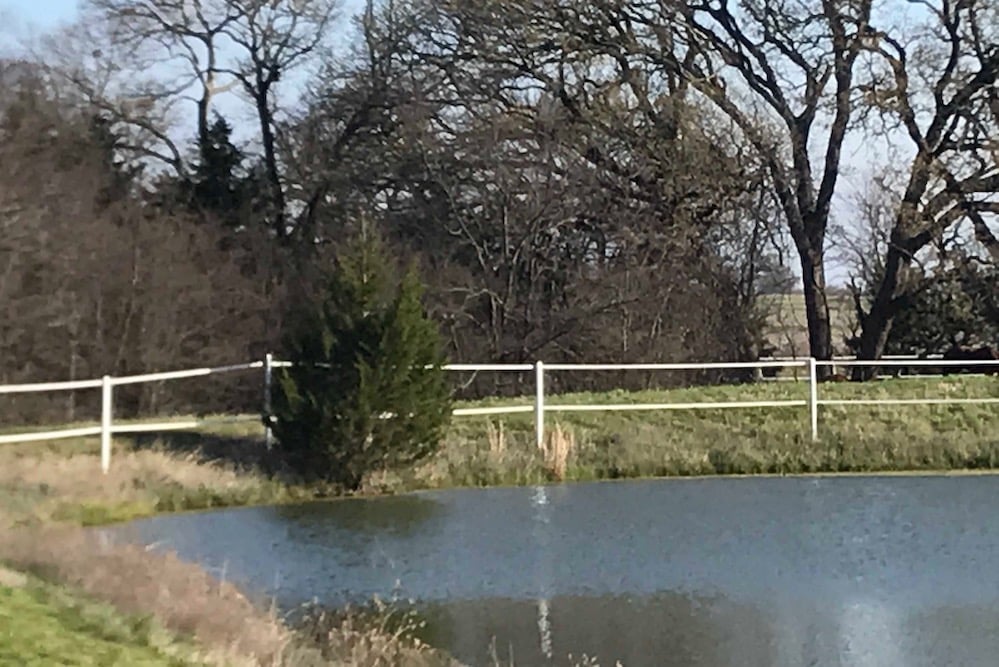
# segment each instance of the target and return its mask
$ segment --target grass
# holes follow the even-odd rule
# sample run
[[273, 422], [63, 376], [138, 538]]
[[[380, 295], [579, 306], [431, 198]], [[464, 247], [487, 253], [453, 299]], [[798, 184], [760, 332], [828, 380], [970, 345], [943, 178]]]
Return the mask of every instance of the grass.
[[175, 453], [161, 447], [144, 448], [117, 442], [110, 474], [101, 475], [96, 443], [92, 439], [43, 444], [0, 446], [0, 525], [4, 518], [20, 524], [35, 524], [59, 521], [87, 526], [125, 520], [157, 513], [238, 505], [277, 503], [308, 498], [311, 492], [299, 486], [285, 483], [270, 475], [217, 462], [206, 462], [192, 453]]
[[[804, 382], [774, 382], [640, 392], [583, 393], [549, 397], [548, 420], [549, 439], [542, 451], [534, 446], [533, 415], [455, 418], [438, 455], [410, 469], [371, 474], [365, 492], [402, 492], [415, 489], [540, 483], [545, 481], [720, 474], [921, 471], [999, 468], [999, 405], [907, 406], [821, 406], [818, 443], [810, 439], [807, 407], [609, 412], [558, 412], [557, 406], [577, 404], [696, 402], [751, 400], [807, 400], [809, 386]], [[110, 474], [100, 475], [97, 438], [0, 446], [0, 522], [36, 525], [55, 521], [80, 525], [95, 525], [165, 512], [306, 500], [329, 491], [296, 483], [275, 454], [263, 448], [259, 423], [225, 423], [208, 425], [197, 433], [165, 433], [116, 439]], [[870, 398], [999, 397], [998, 378], [950, 376], [861, 383], [828, 383], [820, 386], [820, 398]], [[531, 398], [483, 400], [473, 405], [531, 404]]]
[[[549, 431], [556, 425], [573, 440], [572, 450], [555, 475], [545, 453], [535, 448], [532, 415], [456, 419], [440, 455], [416, 468], [371, 480], [376, 487], [399, 492], [408, 488], [532, 484], [558, 478], [569, 480], [728, 474], [775, 474], [990, 469], [999, 467], [999, 405], [955, 405], [945, 406], [821, 406], [818, 443], [811, 441], [807, 407], [714, 410], [560, 413], [549, 408]], [[809, 391], [806, 383], [781, 382], [658, 391], [568, 395], [550, 399], [550, 405], [567, 404], [694, 402], [749, 400], [805, 400]], [[866, 383], [831, 383], [820, 385], [820, 398], [856, 398], [999, 397], [999, 381], [995, 378], [954, 377], [941, 379], [911, 379]]]
[[408, 626], [387, 622], [395, 618], [394, 613], [342, 613], [331, 619], [320, 613], [308, 613], [294, 630], [260, 601], [253, 601], [232, 585], [215, 579], [197, 565], [130, 545], [103, 544], [96, 535], [75, 529], [50, 526], [0, 531], [0, 560], [15, 570], [0, 570], [0, 664], [143, 665], [203, 665], [299, 667], [334, 665], [377, 667], [400, 664], [433, 667], [455, 664], [451, 659], [412, 637]]
[[[192, 657], [166, 650], [172, 647], [198, 646], [197, 659], [211, 664], [296, 665], [441, 665], [452, 661], [373, 617], [324, 617], [295, 632], [267, 610], [266, 602], [254, 601], [193, 565], [132, 547], [105, 545], [75, 528], [164, 512], [225, 506], [305, 500], [328, 491], [295, 483], [274, 454], [263, 447], [258, 423], [209, 425], [198, 432], [116, 438], [110, 474], [101, 475], [97, 438], [0, 446], [0, 561], [18, 572], [31, 572], [30, 586], [8, 586], [0, 579], [0, 664], [58, 664], [64, 652], [78, 664], [114, 664], [116, 654], [127, 664], [183, 664]], [[437, 456], [414, 467], [370, 475], [365, 492], [397, 492], [425, 488], [546, 483], [550, 481], [689, 475], [993, 469], [999, 467], [999, 406], [822, 407], [819, 442], [811, 442], [807, 407], [688, 411], [558, 412], [557, 405], [615, 403], [807, 399], [808, 383], [781, 382], [654, 391], [567, 395], [549, 398], [548, 437], [542, 450], [535, 446], [532, 415], [456, 418]], [[999, 378], [954, 377], [826, 384], [820, 386], [821, 398], [999, 397]], [[35, 619], [30, 628], [3, 634], [14, 617]], [[93, 658], [71, 648], [93, 640], [95, 649], [109, 652]], [[90, 604], [105, 611], [91, 615], [65, 611]], [[525, 399], [480, 401], [476, 406], [531, 402]], [[73, 616], [98, 620], [71, 624]]]
[[53, 665], [97, 666], [176, 667], [201, 664], [193, 648], [179, 643], [148, 617], [131, 617], [122, 614], [107, 604], [102, 604], [31, 577], [13, 578], [9, 573], [6, 578], [7, 586], [0, 579], [0, 664], [32, 666]]

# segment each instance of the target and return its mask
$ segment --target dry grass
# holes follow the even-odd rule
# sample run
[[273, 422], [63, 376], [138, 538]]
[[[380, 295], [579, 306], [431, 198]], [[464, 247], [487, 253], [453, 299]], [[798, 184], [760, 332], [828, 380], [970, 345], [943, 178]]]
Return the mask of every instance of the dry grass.
[[[218, 581], [196, 565], [182, 561], [171, 555], [154, 554], [138, 546], [103, 543], [95, 534], [76, 529], [51, 527], [0, 531], [0, 561], [79, 591], [128, 615], [151, 618], [178, 637], [191, 638], [203, 652], [191, 657], [207, 663], [227, 666], [306, 667], [325, 665], [348, 665], [360, 667], [386, 667], [390, 665], [439, 666], [457, 663], [410, 636], [414, 626], [396, 622], [397, 615], [385, 606], [363, 612], [310, 615], [300, 628], [290, 629], [270, 610], [254, 602], [231, 584]], [[22, 581], [23, 575], [11, 570], [0, 570], [7, 573], [5, 581]]]
[[572, 430], [564, 428], [557, 422], [552, 429], [547, 432], [543, 445], [543, 455], [546, 469], [555, 480], [565, 480], [569, 459], [576, 447], [576, 439]]
[[51, 447], [32, 445], [0, 447], [0, 525], [13, 523], [38, 525], [54, 521], [91, 525], [123, 520], [162, 512], [267, 502], [273, 503], [308, 497], [308, 492], [252, 472], [242, 471], [222, 463], [206, 463], [193, 454], [178, 454], [159, 449], [136, 449], [118, 443], [109, 474], [101, 475], [99, 455], [87, 441]]
[[35, 573], [45, 579], [60, 582], [104, 602], [127, 614], [153, 617], [166, 628], [180, 636], [191, 637], [206, 651], [200, 659], [218, 664], [253, 665], [277, 665], [292, 636], [276, 619], [261, 611], [232, 585], [218, 582], [198, 566], [183, 562], [170, 555], [156, 555], [136, 546], [102, 544], [97, 536], [77, 529], [54, 528], [22, 529], [0, 532], [0, 559], [18, 569]]
[[366, 618], [364, 624], [350, 616], [340, 616], [338, 625], [328, 624], [324, 635], [306, 635], [289, 629], [262, 604], [256, 604], [234, 587], [216, 580], [198, 566], [133, 546], [104, 544], [95, 535], [74, 526], [105, 523], [168, 511], [253, 503], [273, 503], [310, 497], [309, 490], [288, 485], [245, 466], [207, 461], [201, 452], [173, 453], [161, 448], [144, 449], [117, 442], [110, 473], [103, 476], [93, 440], [50, 444], [31, 444], [0, 447], [0, 561], [14, 569], [0, 568], [0, 587], [23, 581], [25, 570], [64, 587], [70, 598], [74, 591], [108, 604], [123, 613], [151, 619], [180, 638], [191, 638], [202, 651], [195, 659], [213, 664], [283, 666], [339, 665], [376, 666], [395, 664], [432, 665], [451, 664], [427, 648]]
[[346, 609], [337, 611], [318, 609], [309, 610], [302, 621], [296, 625], [297, 631], [312, 646], [319, 647], [319, 657], [326, 664], [363, 665], [374, 667], [394, 667], [400, 665], [415, 667], [456, 667], [461, 663], [415, 638], [424, 625], [413, 612], [397, 610], [376, 599], [368, 609]]
[[485, 433], [491, 455], [497, 460], [501, 460], [505, 454], [507, 449], [504, 424], [501, 420], [495, 424], [490, 420], [486, 424]]

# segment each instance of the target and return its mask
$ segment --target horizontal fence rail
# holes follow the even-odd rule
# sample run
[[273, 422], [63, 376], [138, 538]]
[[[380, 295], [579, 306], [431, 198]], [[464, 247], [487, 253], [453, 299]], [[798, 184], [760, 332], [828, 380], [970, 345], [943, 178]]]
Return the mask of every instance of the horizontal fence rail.
[[7, 394], [34, 393], [62, 391], [68, 391], [97, 388], [102, 387], [102, 382], [99, 378], [95, 380], [90, 380], [59, 382], [40, 383], [5, 385], [0, 386], [0, 395]]
[[[544, 446], [546, 412], [556, 413], [807, 408], [812, 440], [818, 440], [819, 407], [831, 406], [999, 405], [999, 397], [856, 398], [852, 399], [822, 398], [819, 394], [819, 368], [935, 368], [994, 369], [999, 374], [999, 360], [945, 360], [937, 356], [919, 358], [896, 355], [873, 360], [838, 357], [828, 360], [805, 358], [768, 358], [750, 362], [664, 363], [597, 363], [471, 364], [448, 364], [441, 368], [449, 372], [533, 373], [534, 379], [534, 396], [531, 402], [483, 407], [461, 407], [452, 410], [455, 417], [533, 414], [536, 446]], [[240, 364], [84, 380], [4, 385], [0, 386], [0, 395], [101, 389], [101, 423], [58, 430], [0, 434], [0, 444], [26, 443], [71, 438], [100, 436], [102, 470], [107, 474], [111, 461], [112, 435], [191, 430], [214, 424], [262, 421], [268, 448], [272, 439], [269, 424], [274, 369], [291, 368], [293, 362], [276, 360], [269, 353], [263, 360]], [[584, 404], [548, 403], [545, 387], [547, 373], [571, 372], [750, 370], [759, 373], [765, 369], [807, 371], [808, 398], [768, 400]], [[252, 370], [263, 371], [261, 416], [242, 415], [153, 422], [115, 424], [113, 418], [114, 388], [119, 386], [187, 379]]]

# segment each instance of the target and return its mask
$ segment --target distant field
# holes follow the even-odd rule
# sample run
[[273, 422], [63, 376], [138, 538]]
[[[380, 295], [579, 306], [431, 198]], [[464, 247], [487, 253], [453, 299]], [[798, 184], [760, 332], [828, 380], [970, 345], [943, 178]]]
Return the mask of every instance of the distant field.
[[[765, 339], [778, 350], [776, 356], [807, 356], [808, 352], [807, 322], [805, 313], [804, 296], [800, 293], [765, 295], [761, 297], [760, 304], [766, 314]], [[844, 293], [831, 294], [829, 300], [833, 342], [834, 348], [838, 354], [849, 354], [844, 342], [851, 334], [856, 320], [851, 295]]]

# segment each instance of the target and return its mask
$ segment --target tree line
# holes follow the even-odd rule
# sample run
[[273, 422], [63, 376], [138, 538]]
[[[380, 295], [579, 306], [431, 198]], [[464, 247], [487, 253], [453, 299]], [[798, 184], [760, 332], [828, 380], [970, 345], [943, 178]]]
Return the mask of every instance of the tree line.
[[[289, 311], [318, 295], [339, 250], [367, 229], [377, 229], [391, 254], [417, 266], [426, 306], [441, 330], [450, 358], [462, 361], [659, 361], [756, 359], [765, 349], [766, 292], [788, 290], [792, 264], [803, 291], [811, 355], [827, 359], [837, 345], [830, 325], [827, 268], [839, 256], [851, 261], [857, 332], [850, 342], [861, 357], [996, 334], [994, 295], [999, 177], [999, 5], [983, 0], [876, 3], [871, 0], [706, 0], [475, 0], [371, 0], [353, 17], [332, 0], [85, 0], [77, 20], [0, 64], [0, 272], [2, 382], [89, 377], [255, 358], [279, 347]], [[223, 409], [260, 393], [256, 382], [234, 392], [203, 383], [191, 387], [123, 389], [121, 410]], [[981, 286], [966, 318], [933, 309], [945, 330], [911, 343], [914, 315], [948, 289], [968, 294], [968, 280]], [[845, 182], [851, 141], [891, 151], [859, 196]], [[553, 377], [558, 389], [644, 384], [652, 377]], [[26, 419], [49, 410], [77, 417], [76, 397], [18, 402]], [[469, 394], [524, 390], [527, 379], [470, 378], [462, 385]], [[848, 218], [836, 213], [836, 203], [853, 197]]]

